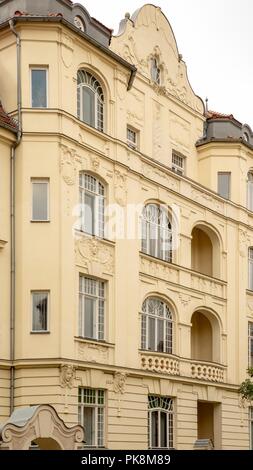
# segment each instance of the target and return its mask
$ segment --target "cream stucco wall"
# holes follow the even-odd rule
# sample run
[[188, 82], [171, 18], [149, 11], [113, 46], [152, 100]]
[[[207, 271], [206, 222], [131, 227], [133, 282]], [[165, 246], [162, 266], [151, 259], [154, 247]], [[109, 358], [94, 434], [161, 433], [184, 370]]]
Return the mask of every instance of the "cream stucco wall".
[[[248, 358], [247, 341], [247, 321], [253, 318], [252, 294], [247, 291], [247, 246], [253, 245], [253, 215], [245, 209], [244, 175], [253, 155], [241, 146], [210, 144], [197, 150], [195, 143], [203, 135], [203, 102], [194, 95], [187, 78], [186, 66], [179, 56], [173, 33], [162, 12], [149, 4], [140, 11], [135, 24], [128, 20], [121, 35], [113, 38], [111, 48], [139, 68], [132, 89], [128, 91], [129, 70], [62, 25], [35, 23], [17, 24], [22, 46], [22, 69], [23, 137], [16, 156], [16, 305], [15, 407], [47, 403], [54, 406], [66, 423], [77, 424], [78, 387], [104, 388], [107, 392], [106, 425], [106, 446], [114, 449], [147, 448], [147, 394], [167, 395], [175, 398], [175, 448], [191, 450], [198, 436], [197, 415], [197, 401], [204, 401], [219, 406], [215, 422], [216, 449], [247, 449], [249, 445], [247, 408], [239, 408], [238, 386], [245, 376]], [[102, 180], [105, 185], [107, 205], [116, 204], [125, 215], [130, 205], [144, 205], [147, 201], [160, 202], [179, 212], [179, 243], [171, 264], [140, 253], [140, 239], [114, 238], [102, 240], [75, 233], [73, 226], [77, 219], [76, 207], [79, 201], [78, 173], [84, 170]], [[100, 343], [78, 338], [78, 284], [79, 272], [106, 281], [106, 342]], [[173, 309], [175, 335], [172, 355], [140, 351], [141, 307], [145, 298], [154, 294], [166, 300]], [[106, 106], [106, 130], [102, 133], [78, 120], [76, 116], [76, 74], [81, 66], [94, 73], [104, 87]], [[0, 386], [0, 421], [8, 416], [9, 300], [9, 244], [0, 251], [1, 309], [4, 319], [0, 334], [0, 361], [6, 368], [1, 369]], [[16, 70], [14, 37], [7, 30], [0, 33], [0, 66], [6, 69], [0, 77], [0, 89], [7, 112], [16, 112], [15, 85]], [[213, 362], [191, 358], [191, 339], [192, 315], [198, 311], [203, 312], [212, 326], [213, 342]], [[208, 276], [192, 270], [191, 250], [192, 232], [195, 227], [204, 228], [213, 244], [213, 276]], [[50, 178], [50, 221], [46, 223], [31, 223], [31, 178]], [[9, 239], [9, 147], [0, 140], [0, 206], [1, 210], [0, 239]], [[49, 334], [31, 334], [31, 290], [50, 290]], [[30, 93], [30, 67], [38, 65], [48, 67], [49, 108], [45, 110], [31, 110]], [[232, 171], [232, 201], [226, 201], [215, 194], [217, 171]], [[153, 53], [160, 59], [163, 72], [163, 87], [157, 87], [149, 80], [149, 58]], [[170, 170], [172, 149], [186, 156], [186, 177], [178, 176]], [[75, 378], [70, 390], [61, 386], [61, 365], [66, 363], [75, 366]], [[140, 132], [139, 151], [131, 150], [126, 143], [126, 125], [130, 125]], [[122, 393], [115, 391], [115, 372], [124, 374], [125, 386]], [[205, 366], [210, 368], [209, 378], [204, 375]]]

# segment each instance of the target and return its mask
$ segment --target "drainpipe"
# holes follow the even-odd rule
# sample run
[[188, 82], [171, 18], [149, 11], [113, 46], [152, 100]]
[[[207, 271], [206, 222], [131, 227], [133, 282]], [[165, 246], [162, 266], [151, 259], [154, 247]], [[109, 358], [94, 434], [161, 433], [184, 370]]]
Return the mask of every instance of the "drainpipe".
[[17, 100], [18, 122], [18, 130], [16, 142], [11, 149], [10, 178], [10, 234], [11, 256], [11, 269], [10, 276], [11, 274], [10, 285], [10, 359], [11, 363], [10, 376], [10, 415], [14, 410], [14, 394], [15, 372], [14, 362], [15, 358], [15, 307], [16, 275], [15, 268], [16, 270], [15, 235], [15, 167], [16, 149], [20, 144], [22, 136], [22, 116], [21, 112], [22, 108], [21, 95], [21, 41], [20, 36], [14, 28], [14, 21], [10, 19], [9, 25], [12, 32], [16, 38], [17, 62]]

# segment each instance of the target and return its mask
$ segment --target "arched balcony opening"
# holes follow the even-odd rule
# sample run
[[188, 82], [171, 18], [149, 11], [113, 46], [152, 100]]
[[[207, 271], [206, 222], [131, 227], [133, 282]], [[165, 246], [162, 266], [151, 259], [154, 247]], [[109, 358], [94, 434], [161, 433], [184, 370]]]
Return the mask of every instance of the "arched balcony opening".
[[198, 225], [194, 227], [192, 232], [191, 255], [191, 267], [193, 270], [206, 275], [218, 278], [220, 277], [220, 245], [218, 237], [210, 228], [203, 225]]
[[191, 332], [191, 357], [193, 360], [220, 363], [220, 327], [217, 319], [214, 315], [209, 312], [202, 310], [200, 310], [195, 312], [192, 316], [191, 325], [192, 323]]

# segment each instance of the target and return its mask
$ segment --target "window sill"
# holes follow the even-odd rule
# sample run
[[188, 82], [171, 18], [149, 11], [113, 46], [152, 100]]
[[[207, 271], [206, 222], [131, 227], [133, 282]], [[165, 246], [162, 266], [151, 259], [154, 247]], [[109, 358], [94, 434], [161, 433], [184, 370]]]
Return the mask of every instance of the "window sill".
[[50, 223], [50, 220], [30, 220], [31, 223]]
[[104, 340], [100, 340], [88, 338], [77, 336], [76, 337], [75, 335], [74, 340], [77, 341], [84, 343], [100, 345], [101, 346], [114, 348], [115, 346], [115, 344], [114, 343], [110, 343]]
[[41, 334], [45, 335], [46, 334], [50, 334], [50, 331], [30, 331], [30, 334], [33, 335], [37, 334]]
[[88, 233], [84, 231], [79, 229], [75, 229], [75, 233], [81, 237], [85, 238], [99, 241], [110, 244], [111, 245], [115, 245], [115, 242], [106, 238], [102, 237], [100, 237], [97, 235], [93, 235]]

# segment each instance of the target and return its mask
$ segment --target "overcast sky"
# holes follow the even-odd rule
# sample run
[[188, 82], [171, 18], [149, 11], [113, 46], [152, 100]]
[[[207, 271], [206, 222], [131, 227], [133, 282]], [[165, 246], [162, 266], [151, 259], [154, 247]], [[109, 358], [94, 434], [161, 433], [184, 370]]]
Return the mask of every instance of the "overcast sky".
[[[232, 114], [240, 121], [248, 123], [253, 129], [253, 53], [253, 0], [157, 0], [155, 4], [161, 7], [171, 25], [177, 40], [179, 50], [187, 64], [189, 78], [194, 91], [204, 99], [209, 97], [209, 109]], [[74, 0], [84, 5], [91, 15], [109, 27], [114, 29], [114, 35], [118, 30], [118, 25], [126, 12], [132, 13], [146, 2], [138, 0]]]

